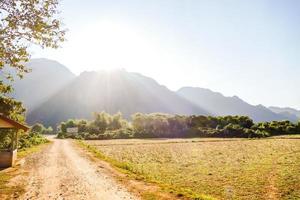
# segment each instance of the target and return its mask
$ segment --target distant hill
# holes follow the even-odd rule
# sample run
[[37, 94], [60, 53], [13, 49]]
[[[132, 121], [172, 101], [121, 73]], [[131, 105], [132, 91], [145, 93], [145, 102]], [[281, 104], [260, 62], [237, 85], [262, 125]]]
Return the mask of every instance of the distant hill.
[[261, 121], [284, 120], [289, 119], [287, 120], [296, 121], [297, 119], [296, 117], [291, 115], [289, 116], [278, 113], [273, 112], [267, 108], [261, 105], [254, 106], [247, 103], [238, 97], [237, 96], [229, 97], [224, 96], [220, 93], [214, 92], [208, 89], [199, 88], [191, 87], [183, 87], [177, 91], [177, 95], [178, 94], [183, 97], [201, 107], [206, 109], [209, 112], [215, 115], [222, 115], [220, 116], [229, 115], [246, 115], [252, 118], [255, 122]]
[[60, 89], [67, 85], [69, 82], [75, 78], [75, 75], [67, 68], [61, 64], [55, 61], [47, 59], [33, 59], [25, 65], [33, 71], [25, 75], [23, 79], [16, 78], [16, 81], [13, 83], [14, 91], [12, 95], [15, 99], [22, 100], [25, 106], [29, 112], [37, 107], [50, 98], [53, 94], [57, 93]]
[[131, 73], [124, 70], [114, 70], [116, 71], [84, 72], [65, 87], [51, 97], [37, 108], [28, 114], [28, 121], [31, 123], [39, 121], [49, 125], [53, 125], [60, 121], [72, 118], [90, 118], [93, 112], [105, 111], [110, 113], [114, 113], [121, 111], [126, 118], [129, 118], [131, 114], [138, 112], [146, 113], [159, 112], [174, 114], [210, 114], [200, 107], [181, 97], [164, 86], [160, 85], [152, 79], [136, 73]]
[[256, 121], [287, 120], [296, 121], [299, 117], [299, 111], [288, 108], [267, 108], [261, 105], [255, 106], [251, 105], [237, 97], [226, 97], [219, 93], [207, 89], [199, 88], [185, 87], [176, 92], [170, 91], [169, 89], [150, 78], [137, 73], [132, 73], [124, 70], [89, 72], [83, 72], [79, 76], [75, 76], [70, 70], [56, 61], [45, 59], [33, 59], [26, 65], [33, 70], [21, 80], [17, 79], [14, 85], [15, 90], [12, 95], [17, 99], [23, 101], [27, 109], [27, 121], [31, 124], [35, 122], [41, 122], [47, 125], [54, 125], [59, 122], [71, 118], [90, 118], [93, 112], [105, 111], [112, 114], [121, 111], [126, 118], [129, 118], [131, 114], [138, 112], [146, 113], [159, 112], [174, 114], [221, 115], [248, 115]]
[[276, 113], [278, 113], [284, 115], [298, 117], [296, 118], [300, 119], [300, 110], [299, 110], [292, 108], [286, 107], [284, 108], [272, 106], [270, 107], [269, 108], [269, 109]]

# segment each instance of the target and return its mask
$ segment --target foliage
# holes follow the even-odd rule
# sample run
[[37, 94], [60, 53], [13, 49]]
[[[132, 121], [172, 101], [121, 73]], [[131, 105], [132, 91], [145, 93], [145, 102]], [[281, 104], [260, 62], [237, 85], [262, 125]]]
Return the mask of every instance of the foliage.
[[37, 123], [31, 127], [29, 133], [27, 134], [23, 134], [21, 135], [19, 140], [19, 144], [18, 144], [20, 149], [28, 148], [33, 146], [45, 143], [49, 142], [48, 141], [43, 135], [49, 131], [53, 129], [50, 126], [48, 129], [46, 128], [41, 124]]
[[[48, 142], [48, 140], [42, 135], [49, 132], [52, 128], [50, 126], [47, 130], [42, 124], [36, 124], [32, 126], [28, 134], [24, 134], [24, 132], [23, 131], [19, 131], [19, 135], [18, 146], [19, 149], [29, 148], [30, 147]], [[0, 134], [0, 149], [6, 149], [10, 148], [12, 137], [11, 139], [12, 132], [15, 130], [2, 130], [4, 134]]]
[[[127, 138], [132, 137], [132, 131], [128, 127], [128, 121], [124, 120], [121, 113], [116, 113], [115, 115], [111, 115], [105, 112], [99, 113], [94, 113], [94, 118], [92, 121], [82, 120], [84, 119], [78, 120], [70, 119], [65, 122], [62, 122], [59, 127], [60, 130], [58, 134], [58, 138], [66, 138], [87, 139], [102, 139], [119, 138], [123, 138], [121, 137]], [[78, 127], [78, 133], [68, 133], [66, 128], [73, 128]]]
[[[67, 137], [81, 139], [91, 139], [89, 140], [102, 139], [131, 138], [175, 138], [198, 137], [213, 137], [232, 138], [236, 137], [241, 138], [256, 138], [288, 134], [300, 134], [300, 121], [298, 124], [294, 124], [288, 121], [280, 121], [266, 122], [254, 124], [253, 120], [246, 116], [220, 116], [216, 117], [210, 116], [186, 116], [157, 113], [146, 114], [138, 113], [132, 115], [132, 121], [128, 122], [122, 118], [121, 112], [113, 115], [103, 112], [94, 114], [94, 120], [90, 121], [84, 120], [70, 120], [61, 123], [60, 127], [61, 131], [58, 135], [59, 138], [65, 138]], [[75, 134], [67, 133], [66, 129], [72, 127], [78, 127], [78, 133]]]
[[12, 139], [11, 136], [11, 132], [9, 131], [5, 131], [0, 129], [0, 149], [6, 149], [10, 148], [11, 143]]
[[181, 116], [177, 115], [173, 116], [171, 115], [158, 113], [146, 114], [137, 113], [132, 116], [132, 124], [133, 128], [135, 131], [135, 137], [141, 137], [139, 138], [150, 137], [183, 137], [185, 132], [188, 128], [188, 118]]
[[[0, 5], [0, 65], [1, 75], [7, 80], [13, 81], [13, 75], [11, 70], [4, 70], [5, 66], [15, 70], [16, 74], [21, 78], [29, 71], [23, 64], [29, 60], [29, 53], [27, 49], [30, 44], [35, 44], [44, 47], [58, 48], [58, 43], [64, 40], [65, 31], [61, 29], [61, 23], [57, 18], [57, 10], [58, 0], [43, 0], [39, 1], [33, 0], [1, 0]], [[10, 92], [12, 88], [5, 82], [1, 79], [0, 84], [0, 93], [6, 94]]]
[[209, 116], [184, 116], [160, 114], [155, 113], [153, 114], [144, 114], [138, 113], [132, 116], [132, 125], [135, 131], [135, 137], [143, 138], [148, 137], [152, 138], [155, 137], [203, 137], [239, 137], [243, 138], [254, 137], [264, 137], [269, 135], [265, 133], [266, 132], [253, 130], [252, 127], [254, 125], [253, 120], [246, 116], [221, 116], [217, 117]]
[[[16, 75], [20, 78], [22, 78], [24, 74], [30, 71], [24, 65], [29, 59], [30, 55], [27, 49], [30, 44], [35, 44], [44, 47], [57, 48], [59, 43], [64, 40], [65, 31], [61, 29], [61, 23], [57, 18], [57, 10], [58, 0], [43, 0], [39, 1], [35, 0], [1, 0], [0, 3], [0, 113], [8, 117], [21, 123], [25, 123], [25, 119], [24, 115], [25, 111], [22, 104], [8, 95], [13, 89], [11, 85]], [[7, 148], [11, 143], [11, 137], [13, 130], [0, 130], [0, 148]], [[26, 139], [27, 136], [22, 135], [22, 130], [17, 133]]]
[[292, 122], [288, 121], [274, 121], [270, 122], [264, 122], [255, 124], [252, 128], [253, 129], [259, 131], [265, 131], [274, 136], [277, 135], [283, 135], [299, 133], [300, 131], [299, 127], [299, 123], [297, 124], [293, 124]]
[[51, 127], [47, 127], [49, 128], [44, 127], [44, 125], [39, 123], [34, 124], [31, 128], [31, 132], [36, 133], [43, 135], [46, 135], [53, 134], [53, 128]]
[[43, 144], [49, 142], [42, 134], [34, 132], [30, 132], [28, 135], [22, 134], [19, 140], [19, 144], [18, 144], [20, 149], [28, 148], [36, 145]]
[[42, 124], [38, 123], [34, 125], [31, 127], [31, 132], [35, 132], [40, 133], [43, 131], [44, 127]]
[[[25, 119], [24, 115], [25, 111], [21, 103], [11, 98], [10, 98], [0, 95], [0, 113], [8, 117], [21, 123], [24, 123]], [[9, 148], [12, 140], [12, 135], [16, 133], [16, 130], [12, 130], [0, 129], [0, 149], [5, 149]], [[23, 131], [22, 130], [18, 130], [20, 131], [17, 131], [19, 135], [21, 135]], [[1, 88], [1, 84], [0, 86]]]

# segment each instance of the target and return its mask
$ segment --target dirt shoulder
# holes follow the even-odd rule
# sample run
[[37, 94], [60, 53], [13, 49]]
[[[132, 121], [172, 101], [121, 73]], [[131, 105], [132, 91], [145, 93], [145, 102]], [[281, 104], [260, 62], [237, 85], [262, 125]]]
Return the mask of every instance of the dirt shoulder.
[[98, 166], [105, 173], [107, 173], [121, 184], [125, 186], [129, 192], [136, 195], [143, 199], [150, 200], [158, 199], [161, 200], [168, 200], [179, 199], [183, 200], [188, 199], [182, 196], [178, 196], [174, 194], [164, 191], [156, 184], [141, 180], [141, 179], [133, 174], [121, 168], [115, 166], [109, 162], [103, 160], [102, 156], [99, 156], [98, 152], [95, 152], [94, 148], [87, 145], [83, 142], [78, 142], [74, 141], [74, 144], [80, 153], [82, 157], [85, 157]]

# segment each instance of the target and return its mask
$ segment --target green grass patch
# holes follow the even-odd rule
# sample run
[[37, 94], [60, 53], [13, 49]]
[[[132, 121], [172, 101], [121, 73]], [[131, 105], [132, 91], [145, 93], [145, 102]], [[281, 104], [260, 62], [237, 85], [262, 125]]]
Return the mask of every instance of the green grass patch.
[[0, 172], [0, 190], [1, 192], [6, 190], [7, 186], [6, 188], [6, 185], [12, 177], [12, 176], [7, 173], [3, 172]]
[[49, 141], [48, 139], [45, 143], [34, 146], [28, 147], [30, 148], [19, 149], [18, 152], [18, 159], [21, 159], [31, 154], [39, 151], [47, 145], [53, 142]]

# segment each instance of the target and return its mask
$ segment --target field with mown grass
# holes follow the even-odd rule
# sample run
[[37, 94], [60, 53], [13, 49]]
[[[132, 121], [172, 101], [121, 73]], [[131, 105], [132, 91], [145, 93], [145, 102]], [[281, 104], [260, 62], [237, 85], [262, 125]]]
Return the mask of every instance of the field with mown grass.
[[259, 139], [220, 139], [216, 138], [210, 139], [144, 139], [83, 141], [96, 151], [106, 160], [116, 166], [125, 169], [128, 173], [133, 175], [146, 181], [153, 182], [161, 186], [162, 189], [180, 196], [203, 199], [300, 199], [300, 139], [296, 137], [291, 137], [287, 136], [283, 138]]

